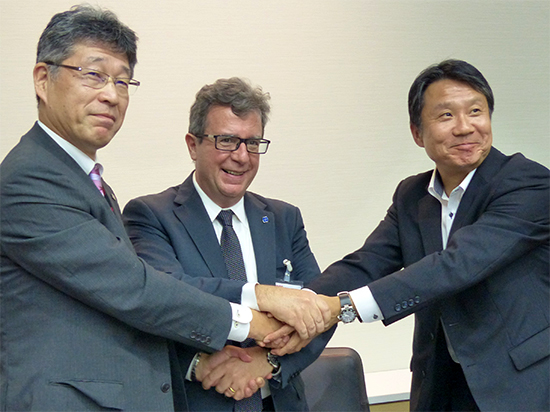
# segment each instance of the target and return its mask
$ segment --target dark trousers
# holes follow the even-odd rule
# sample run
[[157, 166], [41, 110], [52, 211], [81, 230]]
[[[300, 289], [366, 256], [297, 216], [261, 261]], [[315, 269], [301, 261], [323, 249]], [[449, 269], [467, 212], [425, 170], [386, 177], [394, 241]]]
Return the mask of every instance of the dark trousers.
[[437, 361], [436, 375], [434, 378], [435, 385], [433, 391], [429, 407], [425, 410], [436, 411], [461, 411], [465, 412], [476, 411], [480, 411], [470, 391], [460, 364], [453, 361], [449, 353], [443, 331], [441, 326], [438, 332], [436, 357]]
[[275, 412], [275, 409], [272, 397], [271, 395], [263, 399], [263, 412]]

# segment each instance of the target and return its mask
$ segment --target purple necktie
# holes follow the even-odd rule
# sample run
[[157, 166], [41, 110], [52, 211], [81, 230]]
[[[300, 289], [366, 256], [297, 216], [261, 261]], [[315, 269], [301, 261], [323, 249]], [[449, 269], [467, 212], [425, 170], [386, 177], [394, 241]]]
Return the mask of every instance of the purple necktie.
[[97, 163], [89, 174], [93, 182], [98, 189], [102, 194], [104, 197], [105, 195], [105, 191], [102, 185], [100, 173], [99, 171], [100, 165]]

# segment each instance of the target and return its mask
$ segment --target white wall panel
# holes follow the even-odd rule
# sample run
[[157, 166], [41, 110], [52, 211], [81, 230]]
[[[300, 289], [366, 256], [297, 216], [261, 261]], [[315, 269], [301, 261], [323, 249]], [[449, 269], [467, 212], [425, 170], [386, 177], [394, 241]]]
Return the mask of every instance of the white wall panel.
[[[301, 207], [313, 250], [322, 268], [360, 246], [385, 213], [399, 180], [433, 167], [421, 148], [415, 147], [408, 128], [407, 93], [414, 78], [425, 67], [448, 57], [469, 60], [487, 76], [497, 98], [493, 122], [495, 146], [509, 154], [519, 151], [549, 167], [550, 163], [550, 1], [416, 1], [304, 0], [300, 1], [206, 0], [105, 0], [99, 4], [115, 11], [140, 37], [136, 76], [143, 84], [132, 99], [124, 126], [110, 146], [100, 152], [106, 179], [115, 189], [122, 205], [135, 196], [157, 192], [182, 181], [193, 168], [184, 143], [189, 108], [199, 87], [220, 77], [243, 76], [272, 93], [272, 115], [265, 134], [273, 142], [251, 189], [266, 196], [284, 199]], [[73, 0], [0, 0], [0, 158], [4, 157], [37, 117], [31, 76], [38, 37], [53, 14], [71, 7]], [[413, 320], [407, 319], [386, 328], [381, 325], [358, 325], [340, 327], [332, 343], [353, 346], [361, 353], [367, 372], [408, 368]]]

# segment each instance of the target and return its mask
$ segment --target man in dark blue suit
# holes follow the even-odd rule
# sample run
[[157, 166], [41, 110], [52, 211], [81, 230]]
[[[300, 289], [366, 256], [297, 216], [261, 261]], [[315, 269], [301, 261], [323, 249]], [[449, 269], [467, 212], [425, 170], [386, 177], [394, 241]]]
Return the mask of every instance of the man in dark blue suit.
[[[144, 196], [129, 202], [124, 211], [124, 219], [128, 234], [138, 254], [154, 267], [214, 295], [255, 308], [256, 293], [263, 292], [262, 285], [273, 285], [283, 278], [289, 268], [292, 281], [306, 284], [321, 273], [310, 249], [299, 209], [285, 202], [266, 198], [247, 191], [258, 170], [260, 156], [266, 152], [270, 142], [263, 137], [269, 111], [268, 94], [238, 78], [221, 79], [199, 91], [190, 112], [190, 125], [186, 140], [190, 155], [195, 163], [195, 171], [181, 184], [154, 195]], [[270, 355], [267, 349], [255, 346], [246, 349], [253, 359], [249, 364], [232, 358], [205, 381], [201, 369], [208, 364], [208, 356], [188, 346], [177, 344], [172, 359], [173, 382], [179, 377], [181, 396], [175, 395], [177, 403], [187, 397], [187, 408], [194, 411], [231, 411], [237, 407], [232, 394], [255, 377], [271, 377], [268, 385], [262, 388], [263, 410], [296, 411], [307, 410], [303, 384], [299, 373], [320, 354], [333, 332], [326, 332], [298, 353], [278, 358]], [[232, 224], [240, 243], [246, 274], [243, 280], [230, 279], [220, 244], [223, 224], [216, 219], [221, 210], [232, 210]], [[216, 389], [204, 390], [217, 383]], [[203, 387], [195, 378], [203, 380]]]
[[329, 267], [310, 287], [318, 292], [333, 295], [344, 290], [352, 291], [330, 299], [334, 314], [343, 313], [348, 322], [358, 315], [362, 322], [381, 320], [387, 325], [415, 313], [415, 325], [412, 363], [411, 410], [452, 411], [550, 411], [549, 389], [550, 354], [549, 249], [549, 170], [519, 154], [506, 156], [492, 146], [491, 117], [494, 101], [490, 86], [478, 69], [463, 61], [449, 60], [424, 70], [414, 82], [409, 93], [410, 126], [414, 140], [435, 163], [435, 169], [406, 179], [399, 184], [386, 217], [367, 239], [362, 247]]

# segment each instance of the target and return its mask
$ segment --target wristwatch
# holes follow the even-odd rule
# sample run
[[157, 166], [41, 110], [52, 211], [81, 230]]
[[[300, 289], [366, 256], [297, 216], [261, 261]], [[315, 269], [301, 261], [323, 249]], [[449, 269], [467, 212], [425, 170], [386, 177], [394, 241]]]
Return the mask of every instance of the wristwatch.
[[272, 374], [272, 375], [276, 375], [279, 373], [281, 366], [277, 356], [271, 353], [271, 351], [267, 351], [267, 360], [269, 364], [273, 367]]
[[357, 317], [357, 313], [353, 305], [352, 301], [348, 292], [339, 292], [338, 296], [340, 300], [341, 310], [340, 315], [338, 315], [338, 319], [345, 323], [345, 324], [353, 322]]

